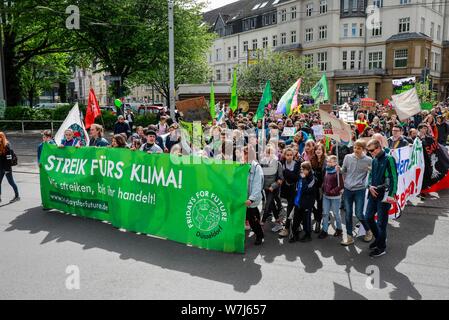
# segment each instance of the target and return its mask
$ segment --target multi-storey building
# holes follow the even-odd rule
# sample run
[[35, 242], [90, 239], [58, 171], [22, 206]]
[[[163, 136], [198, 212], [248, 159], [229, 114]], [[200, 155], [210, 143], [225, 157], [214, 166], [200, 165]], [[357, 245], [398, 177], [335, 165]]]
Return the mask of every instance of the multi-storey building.
[[265, 50], [278, 51], [290, 51], [308, 57], [308, 67], [314, 66], [328, 75], [332, 103], [342, 103], [350, 99], [369, 97], [382, 101], [392, 95], [392, 79], [415, 76], [420, 80], [426, 73], [431, 76], [433, 89], [438, 92], [440, 99], [448, 97], [449, 93], [449, 1], [435, 0], [242, 0], [206, 13], [204, 18], [218, 35], [209, 53], [208, 61], [213, 71], [215, 82], [222, 83], [230, 82], [235, 65], [252, 63], [258, 56], [256, 52]]

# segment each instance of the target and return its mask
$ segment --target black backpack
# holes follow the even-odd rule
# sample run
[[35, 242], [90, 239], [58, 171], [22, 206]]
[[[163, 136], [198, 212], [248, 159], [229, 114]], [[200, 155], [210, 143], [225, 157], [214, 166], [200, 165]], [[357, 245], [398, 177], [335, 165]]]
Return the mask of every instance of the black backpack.
[[8, 161], [9, 161], [11, 166], [17, 166], [18, 162], [18, 160], [17, 156], [13, 150], [9, 146], [9, 154], [6, 156]]

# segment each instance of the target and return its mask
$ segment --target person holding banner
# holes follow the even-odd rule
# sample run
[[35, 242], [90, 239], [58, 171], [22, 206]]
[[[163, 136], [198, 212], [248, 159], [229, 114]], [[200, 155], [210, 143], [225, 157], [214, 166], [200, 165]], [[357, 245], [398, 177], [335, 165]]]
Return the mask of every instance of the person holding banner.
[[109, 146], [109, 142], [104, 138], [103, 137], [104, 130], [102, 126], [97, 124], [92, 124], [90, 128], [90, 132], [91, 138], [89, 142], [89, 146], [92, 147], [105, 147]]
[[[251, 166], [250, 171], [248, 179], [248, 199], [245, 203], [247, 208], [246, 215], [246, 219], [256, 236], [255, 245], [261, 245], [263, 241], [264, 235], [262, 228], [260, 224], [260, 213], [258, 207], [262, 200], [262, 196], [263, 180], [264, 180], [262, 168], [256, 160], [251, 160]], [[243, 150], [243, 163], [248, 163], [250, 159], [256, 159], [255, 152], [253, 149], [246, 146]]]
[[402, 127], [398, 124], [393, 124], [392, 129], [392, 135], [388, 140], [388, 146], [391, 150], [400, 148], [405, 147], [409, 145], [409, 142], [405, 139], [403, 135], [403, 131]]
[[79, 147], [81, 146], [80, 142], [81, 143], [79, 139], [74, 136], [74, 133], [72, 129], [66, 129], [64, 133], [64, 139], [62, 139], [60, 147]]
[[354, 143], [354, 153], [347, 155], [344, 159], [342, 169], [341, 171], [344, 178], [344, 192], [343, 196], [346, 216], [345, 215], [346, 225], [347, 239], [342, 241], [340, 245], [347, 246], [354, 244], [353, 231], [353, 209], [355, 203], [355, 212], [356, 216], [367, 232], [364, 239], [365, 242], [370, 242], [373, 235], [367, 222], [363, 210], [364, 210], [366, 189], [366, 180], [372, 164], [372, 159], [365, 154], [366, 146], [365, 142], [358, 140]]
[[150, 154], [158, 153], [156, 154], [163, 153], [163, 151], [156, 143], [156, 139], [157, 135], [156, 132], [149, 130], [146, 133], [147, 139], [147, 143], [143, 144], [140, 150]]
[[[379, 257], [386, 254], [387, 225], [389, 217], [388, 212], [393, 204], [396, 202], [395, 197], [397, 190], [397, 175], [395, 159], [384, 152], [380, 143], [376, 140], [370, 140], [367, 146], [367, 149], [373, 157], [371, 174], [369, 176], [369, 185], [368, 204], [366, 210], [366, 215], [369, 226], [373, 233], [375, 240], [369, 247], [372, 251], [370, 254], [371, 257]], [[377, 222], [374, 218], [377, 213]]]

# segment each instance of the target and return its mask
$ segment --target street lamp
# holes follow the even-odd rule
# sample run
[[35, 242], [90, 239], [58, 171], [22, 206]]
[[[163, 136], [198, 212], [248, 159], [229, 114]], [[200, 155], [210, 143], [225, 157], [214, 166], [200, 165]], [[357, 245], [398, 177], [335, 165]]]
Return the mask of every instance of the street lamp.
[[170, 100], [170, 117], [175, 120], [175, 76], [174, 53], [174, 19], [173, 14], [174, 0], [168, 0], [168, 6], [169, 40], [169, 72], [170, 92], [169, 96]]
[[6, 86], [5, 67], [4, 63], [3, 44], [3, 24], [1, 20], [0, 21], [0, 107], [3, 103], [3, 101], [6, 101]]

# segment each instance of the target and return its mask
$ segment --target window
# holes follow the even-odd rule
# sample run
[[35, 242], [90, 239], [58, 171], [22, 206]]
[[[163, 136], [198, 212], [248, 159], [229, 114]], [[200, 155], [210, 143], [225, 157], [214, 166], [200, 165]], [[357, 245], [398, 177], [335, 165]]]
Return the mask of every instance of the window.
[[441, 40], [441, 25], [438, 25], [437, 30], [437, 40]]
[[297, 7], [295, 6], [291, 8], [291, 19], [294, 20], [296, 19], [297, 15]]
[[251, 18], [250, 21], [250, 27], [251, 29], [255, 29], [256, 27], [257, 18]]
[[373, 0], [373, 5], [378, 7], [379, 8], [383, 7], [383, 0]]
[[264, 37], [262, 40], [263, 44], [263, 48], [266, 49], [268, 48], [268, 37]]
[[352, 12], [356, 12], [358, 9], [358, 0], [352, 0]]
[[305, 56], [304, 54], [305, 62], [305, 68], [308, 69], [312, 69], [314, 64], [313, 54], [306, 54]]
[[327, 71], [327, 52], [322, 52], [317, 54], [317, 61], [318, 69], [321, 71]]
[[360, 24], [359, 29], [360, 38], [361, 37], [363, 37], [364, 24]]
[[228, 47], [228, 60], [230, 60], [232, 56], [232, 51], [231, 47]]
[[354, 50], [350, 52], [350, 69], [353, 70], [355, 69], [355, 59], [356, 51]]
[[309, 3], [311, 4], [307, 4], [306, 9], [306, 15], [307, 17], [311, 17], [312, 16], [313, 8], [313, 4]]
[[433, 53], [433, 70], [438, 71], [440, 71], [440, 54], [436, 53]]
[[344, 0], [343, 3], [343, 10], [346, 14], [349, 10], [349, 0]]
[[362, 60], [363, 52], [361, 49], [359, 52], [358, 67], [358, 69], [361, 70], [362, 68]]
[[236, 58], [237, 58], [237, 46], [233, 46], [233, 57]]
[[286, 13], [286, 9], [282, 9], [281, 12], [281, 21], [284, 22], [286, 21], [287, 14]]
[[434, 38], [434, 32], [435, 26], [434, 22], [431, 22], [430, 33], [430, 37], [433, 38]]
[[227, 76], [228, 79], [226, 80], [231, 81], [232, 77], [232, 69], [230, 68], [228, 68], [228, 78]]
[[307, 28], [306, 30], [305, 41], [308, 42], [313, 41], [313, 28]]
[[250, 24], [249, 20], [244, 20], [243, 23], [243, 29], [244, 31], [248, 31], [250, 28]]
[[216, 70], [216, 81], [221, 81], [221, 70], [217, 69], [219, 70]]
[[421, 17], [420, 30], [421, 33], [425, 33], [425, 18], [423, 17]]
[[319, 29], [319, 39], [322, 40], [326, 39], [327, 37], [327, 26], [320, 26]]
[[369, 60], [368, 66], [369, 70], [376, 69], [382, 69], [382, 59], [383, 53], [381, 52], [371, 52], [369, 53], [368, 62]]
[[357, 25], [358, 24], [354, 23], [352, 25], [351, 31], [351, 35], [352, 37], [356, 37], [357, 33]]
[[412, 3], [411, 2], [411, 0], [400, 0], [400, 4], [403, 5]]
[[281, 45], [285, 45], [286, 43], [286, 33], [281, 33]]
[[272, 45], [273, 47], [277, 47], [278, 42], [277, 37], [277, 35], [273, 35], [272, 40]]
[[253, 50], [257, 50], [258, 48], [258, 41], [257, 39], [253, 39], [252, 42], [252, 48]]
[[347, 51], [343, 51], [342, 54], [342, 68], [343, 70], [347, 70], [348, 64], [346, 63], [348, 63], [347, 59], [348, 59]]
[[249, 48], [248, 45], [248, 41], [244, 41], [243, 44], [243, 52], [247, 52]]
[[406, 68], [408, 64], [408, 49], [398, 49], [400, 50], [395, 50], [394, 55], [394, 67], [397, 68]]
[[377, 28], [373, 28], [372, 31], [372, 35], [373, 37], [377, 37], [382, 35], [382, 22], [380, 22], [378, 27]]
[[221, 50], [222, 49], [216, 49], [216, 61], [222, 61]]
[[410, 17], [406, 17], [408, 18], [403, 18], [399, 19], [399, 33], [409, 32], [410, 30]]
[[274, 13], [272, 15], [272, 24], [276, 24], [277, 22], [277, 15], [278, 14]]
[[343, 37], [346, 38], [348, 37], [348, 29], [349, 31], [348, 26], [348, 24], [344, 24], [343, 27]]
[[291, 42], [292, 44], [297, 42], [297, 35], [296, 31], [291, 31]]
[[320, 14], [324, 14], [327, 13], [327, 0], [321, 0], [320, 3]]
[[263, 18], [263, 25], [266, 26], [270, 25], [271, 19], [270, 15], [265, 15]]

